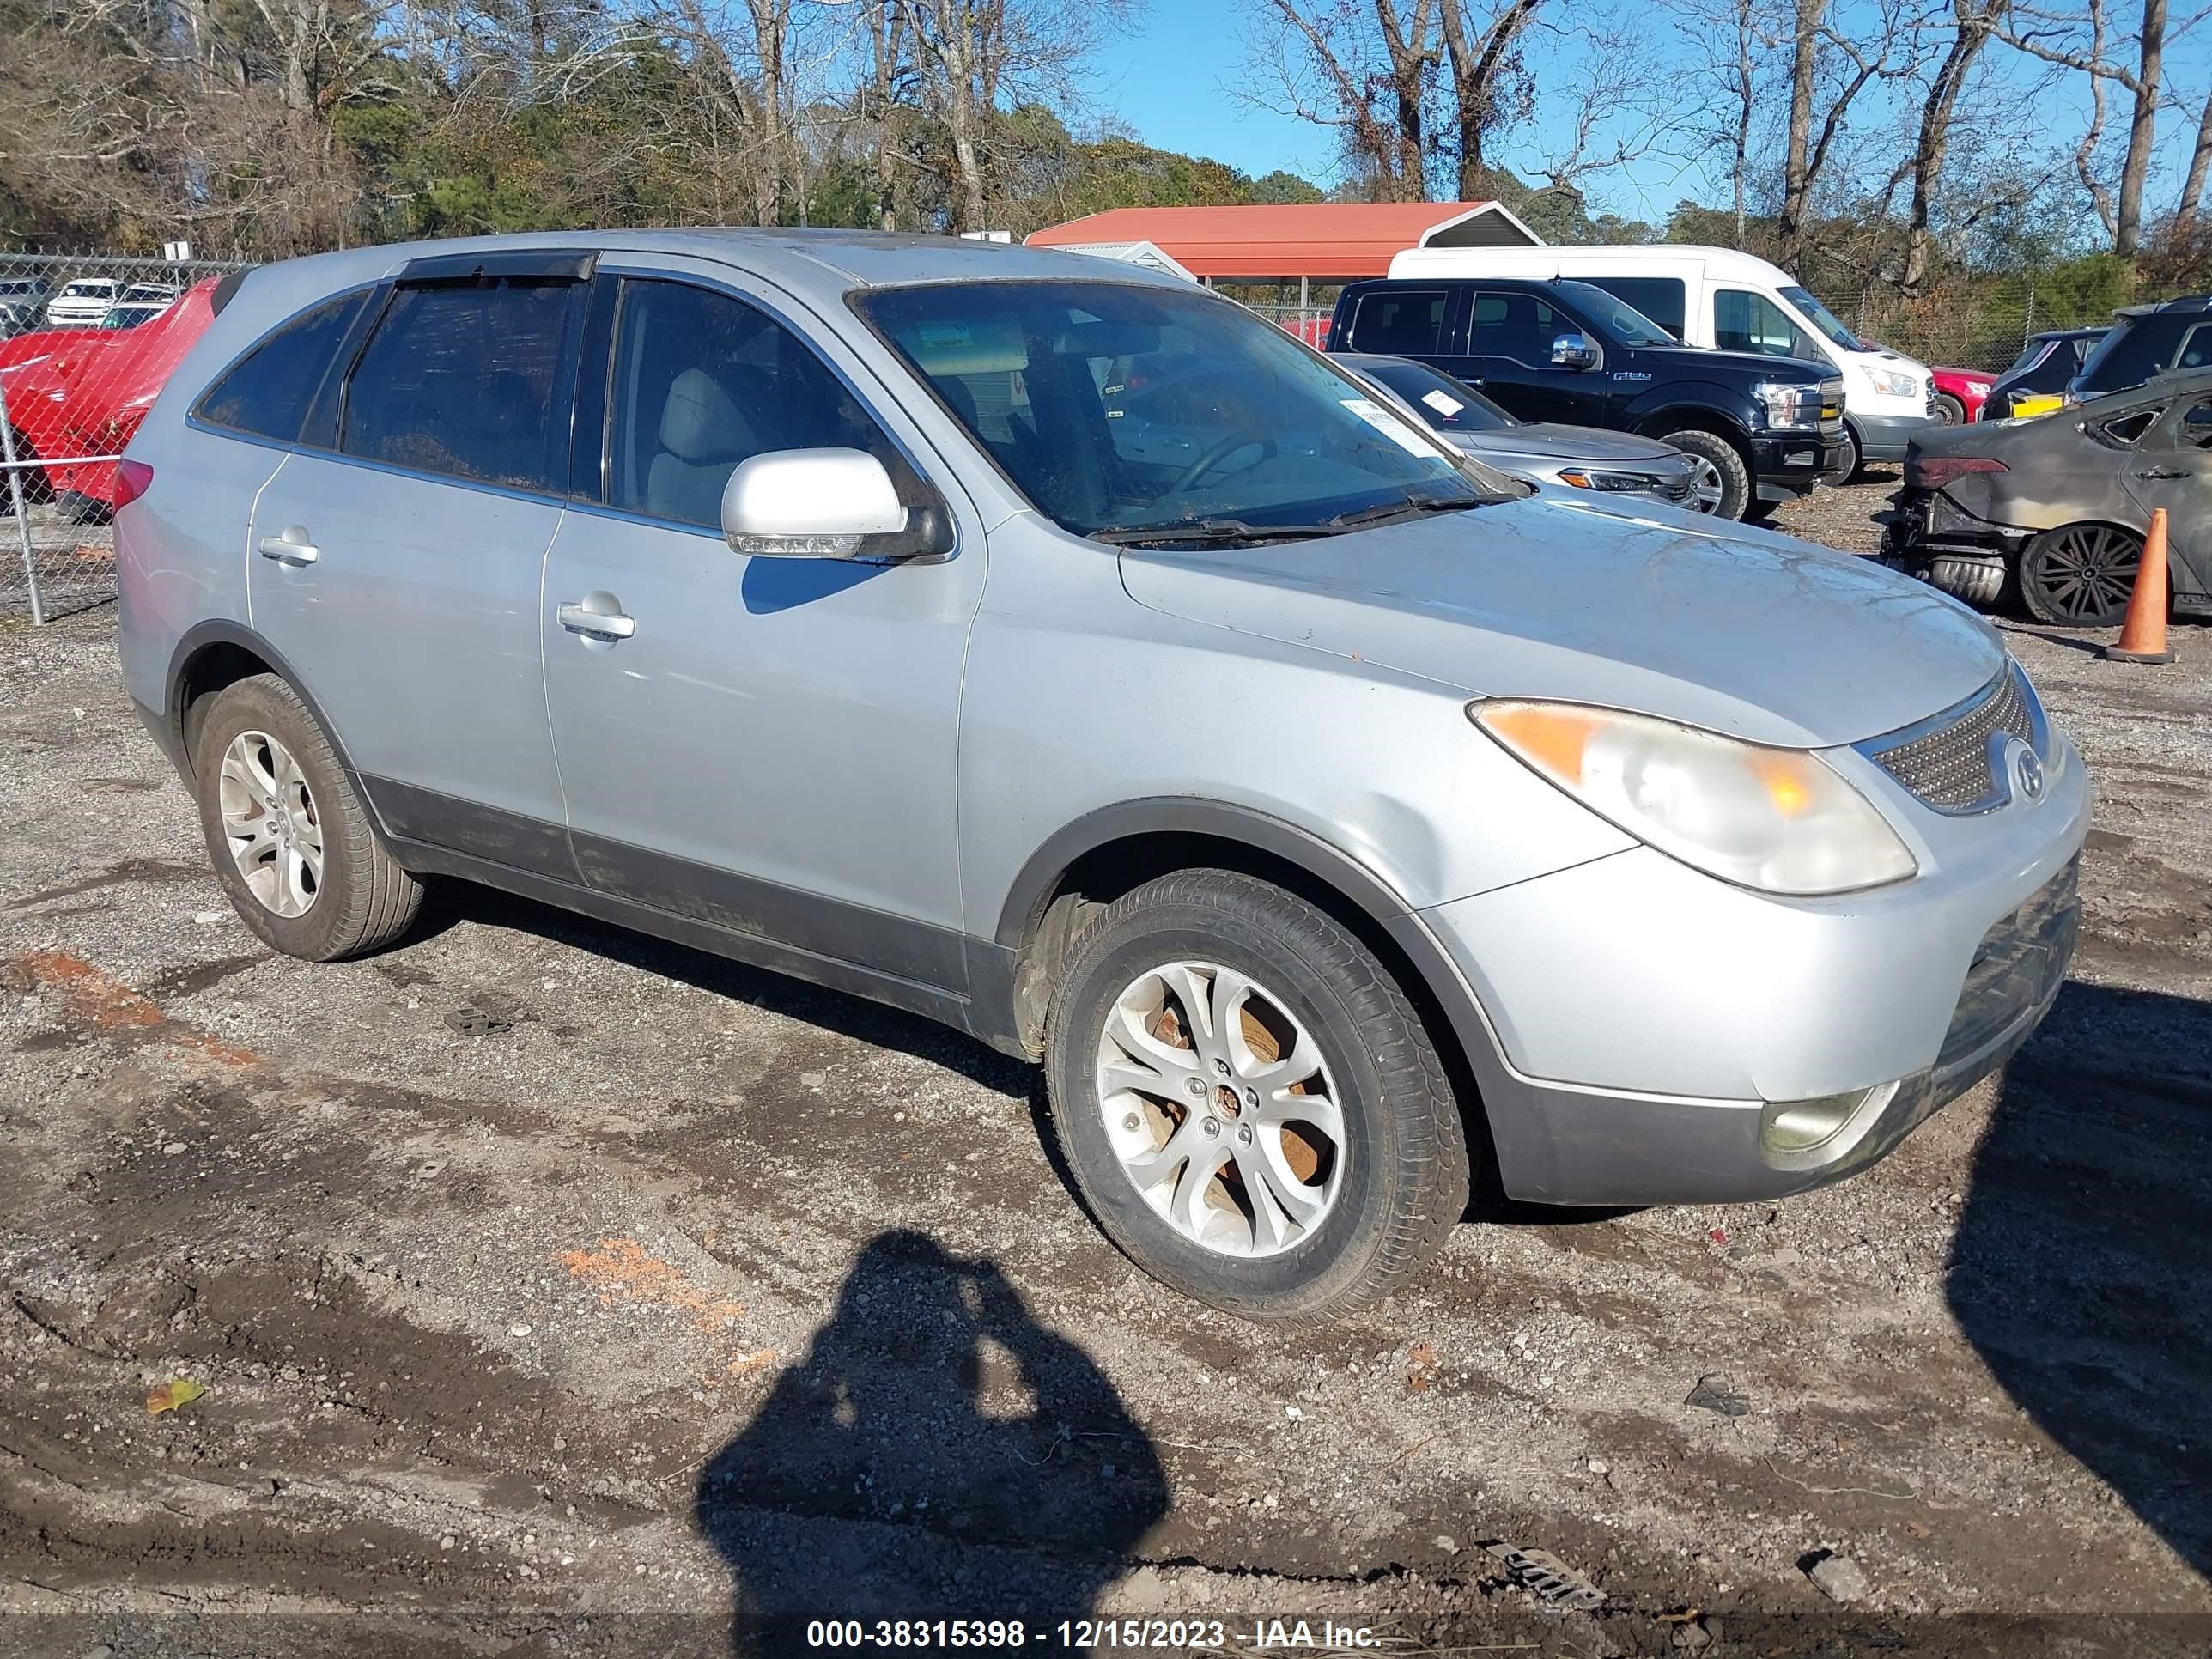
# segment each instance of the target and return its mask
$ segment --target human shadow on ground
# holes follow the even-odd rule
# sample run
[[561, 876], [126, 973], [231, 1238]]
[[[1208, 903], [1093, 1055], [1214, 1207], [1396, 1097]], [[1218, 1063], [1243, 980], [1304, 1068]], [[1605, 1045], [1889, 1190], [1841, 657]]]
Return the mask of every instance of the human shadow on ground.
[[2045, 1024], [2011, 1063], [1972, 1169], [1948, 1271], [1947, 1297], [1961, 1329], [2001, 1384], [2045, 1433], [2098, 1477], [2200, 1575], [2212, 1576], [2212, 1006], [2200, 1000], [2069, 981]]
[[696, 1487], [696, 1525], [727, 1562], [733, 1577], [732, 1654], [768, 1659], [806, 1651], [811, 1620], [1024, 1620], [1027, 1644], [969, 1638], [966, 1649], [1036, 1650], [1047, 1627], [1089, 1614], [1100, 1591], [1125, 1570], [1135, 1545], [1169, 1509], [1169, 1489], [1154, 1448], [1103, 1371], [1079, 1347], [1041, 1326], [992, 1261], [954, 1256], [921, 1233], [892, 1231], [866, 1243], [841, 1288], [833, 1316], [745, 1428], [705, 1465]]

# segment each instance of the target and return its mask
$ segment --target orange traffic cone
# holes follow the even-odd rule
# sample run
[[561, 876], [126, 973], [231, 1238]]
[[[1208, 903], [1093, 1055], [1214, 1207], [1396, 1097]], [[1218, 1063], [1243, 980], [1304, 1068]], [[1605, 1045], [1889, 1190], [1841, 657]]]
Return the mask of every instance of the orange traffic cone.
[[2167, 591], [2167, 512], [2163, 507], [2153, 510], [2136, 578], [2118, 643], [2104, 647], [2102, 655], [2110, 660], [2152, 665], [2171, 664], [2175, 655], [2166, 646]]

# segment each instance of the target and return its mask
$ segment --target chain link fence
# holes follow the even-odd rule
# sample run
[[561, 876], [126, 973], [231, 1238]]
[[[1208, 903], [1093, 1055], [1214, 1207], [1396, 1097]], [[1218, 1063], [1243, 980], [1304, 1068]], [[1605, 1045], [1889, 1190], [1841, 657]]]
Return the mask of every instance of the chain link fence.
[[115, 579], [110, 520], [115, 504], [118, 459], [154, 396], [212, 316], [206, 291], [221, 274], [240, 267], [227, 262], [0, 252], [0, 616], [27, 614], [35, 624], [113, 597]]

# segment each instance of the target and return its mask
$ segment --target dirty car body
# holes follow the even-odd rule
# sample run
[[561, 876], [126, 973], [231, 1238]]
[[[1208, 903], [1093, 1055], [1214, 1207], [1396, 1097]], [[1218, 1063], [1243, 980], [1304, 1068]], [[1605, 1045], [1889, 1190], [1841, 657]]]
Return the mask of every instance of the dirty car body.
[[1875, 564], [1778, 535], [1514, 483], [1472, 465], [1280, 330], [1186, 283], [1076, 255], [874, 234], [761, 231], [546, 235], [359, 250], [262, 268], [236, 285], [130, 446], [117, 521], [125, 678], [149, 730], [193, 785], [215, 865], [246, 923], [280, 950], [328, 959], [399, 937], [423, 876], [459, 876], [915, 1011], [1046, 1066], [1062, 1152], [1099, 1224], [1146, 1271], [1209, 1303], [1256, 1318], [1330, 1317], [1373, 1300], [1458, 1220], [1477, 1158], [1517, 1197], [1572, 1205], [1733, 1200], [1799, 1192], [1862, 1168], [2009, 1053], [2049, 1008], [2070, 950], [2089, 781], [1995, 632], [1955, 602]]
[[2012, 586], [2041, 619], [2057, 623], [2110, 625], [2124, 613], [2152, 511], [2168, 512], [2171, 588], [2174, 610], [2185, 615], [2212, 612], [2212, 369], [2160, 376], [2142, 386], [2043, 417], [1977, 423], [1927, 434], [1915, 442], [1885, 524], [1883, 556], [1890, 563], [1966, 598], [1986, 603]]

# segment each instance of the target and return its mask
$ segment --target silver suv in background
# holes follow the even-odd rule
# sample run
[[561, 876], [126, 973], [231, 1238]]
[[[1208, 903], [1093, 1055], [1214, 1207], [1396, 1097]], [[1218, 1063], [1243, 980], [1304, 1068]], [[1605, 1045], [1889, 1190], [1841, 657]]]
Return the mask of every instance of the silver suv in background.
[[1865, 1165], [2009, 1053], [2047, 1010], [2068, 962], [2090, 791], [2081, 760], [1986, 624], [1923, 584], [1796, 540], [1522, 486], [1470, 464], [1281, 330], [1185, 283], [1073, 254], [851, 232], [549, 234], [325, 254], [225, 280], [213, 324], [162, 392], [118, 470], [123, 658], [131, 697], [192, 788], [212, 860], [241, 916], [271, 947], [315, 960], [371, 951], [404, 934], [428, 878], [463, 877], [927, 1014], [1047, 1067], [1054, 1127], [1086, 1206], [1133, 1261], [1191, 1296], [1252, 1318], [1316, 1320], [1368, 1304], [1443, 1243], [1481, 1161], [1512, 1196], [1570, 1205], [1747, 1200], [1802, 1191]]

